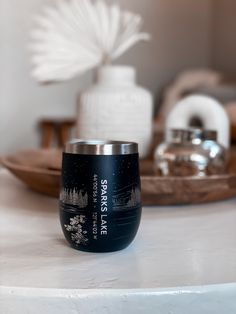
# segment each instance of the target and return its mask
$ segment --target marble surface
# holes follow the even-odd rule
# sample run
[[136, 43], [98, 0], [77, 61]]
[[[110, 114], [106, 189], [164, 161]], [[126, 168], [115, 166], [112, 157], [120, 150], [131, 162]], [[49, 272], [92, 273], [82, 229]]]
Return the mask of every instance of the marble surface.
[[[187, 291], [190, 295], [194, 290], [198, 296], [205, 291], [211, 292], [222, 288], [224, 292], [229, 289], [228, 297], [235, 300], [236, 294], [236, 231], [236, 199], [213, 204], [192, 206], [160, 207], [149, 207], [143, 208], [142, 222], [137, 236], [132, 245], [125, 250], [116, 253], [94, 254], [81, 252], [71, 249], [64, 240], [59, 223], [57, 200], [42, 196], [29, 190], [5, 170], [0, 170], [0, 300], [6, 305], [10, 301], [12, 296], [16, 296], [15, 303], [20, 295], [25, 297], [29, 291], [35, 295], [53, 294], [56, 299], [61, 291], [67, 291], [73, 301], [72, 295], [87, 296], [94, 293], [108, 293], [120, 295], [127, 301], [126, 293], [132, 293], [152, 296], [156, 295], [160, 296], [166, 293], [170, 296], [181, 295], [180, 291]], [[236, 304], [232, 307], [234, 311], [226, 313], [236, 313]], [[136, 308], [136, 313], [146, 313]], [[16, 313], [10, 310], [3, 313]], [[112, 313], [107, 310], [100, 313]], [[194, 288], [177, 288], [190, 286]], [[66, 298], [67, 293], [61, 292]], [[211, 290], [208, 285], [214, 285]], [[171, 313], [182, 313], [175, 311]]]

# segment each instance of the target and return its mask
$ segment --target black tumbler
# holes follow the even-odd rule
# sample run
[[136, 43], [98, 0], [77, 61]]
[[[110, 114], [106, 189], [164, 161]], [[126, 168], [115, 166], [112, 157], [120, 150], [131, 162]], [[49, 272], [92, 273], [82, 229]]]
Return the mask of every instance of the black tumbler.
[[140, 222], [142, 208], [141, 201], [141, 194], [139, 166], [138, 144], [130, 142], [104, 141], [90, 141], [74, 140], [66, 145], [63, 155], [62, 176], [62, 180], [60, 198], [60, 218], [63, 231], [67, 240], [73, 248], [84, 251], [95, 252], [108, 252], [120, 250], [126, 248], [134, 239], [138, 229]]

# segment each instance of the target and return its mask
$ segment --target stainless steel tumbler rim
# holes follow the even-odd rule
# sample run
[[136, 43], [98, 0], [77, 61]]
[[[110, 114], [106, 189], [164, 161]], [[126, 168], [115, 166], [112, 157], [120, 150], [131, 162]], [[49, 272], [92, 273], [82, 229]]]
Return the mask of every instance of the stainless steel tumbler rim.
[[65, 153], [75, 154], [88, 155], [122, 155], [137, 154], [138, 152], [138, 144], [134, 142], [112, 141], [114, 140], [105, 141], [107, 140], [90, 140], [74, 139], [66, 144], [64, 150]]

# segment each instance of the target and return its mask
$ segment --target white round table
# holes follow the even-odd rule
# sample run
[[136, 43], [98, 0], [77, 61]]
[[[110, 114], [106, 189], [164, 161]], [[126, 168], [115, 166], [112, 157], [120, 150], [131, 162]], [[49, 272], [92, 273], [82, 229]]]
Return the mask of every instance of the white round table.
[[85, 253], [71, 249], [65, 241], [59, 224], [57, 200], [37, 194], [29, 190], [5, 170], [0, 171], [0, 313], [5, 314], [45, 313], [58, 314], [92, 313], [105, 314], [127, 313], [131, 314], [148, 313], [175, 314], [236, 313], [236, 199], [223, 202], [194, 206], [150, 207], [143, 208], [142, 222], [137, 236], [132, 245], [125, 250], [115, 253], [97, 254]]

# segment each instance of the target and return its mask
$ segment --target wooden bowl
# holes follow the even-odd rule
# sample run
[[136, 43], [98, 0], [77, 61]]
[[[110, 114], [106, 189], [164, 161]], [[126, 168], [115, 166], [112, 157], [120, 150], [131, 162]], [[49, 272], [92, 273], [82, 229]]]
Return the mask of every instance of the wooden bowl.
[[[217, 175], [202, 177], [159, 177], [151, 174], [147, 175], [142, 175], [142, 197], [144, 205], [169, 205], [192, 204], [213, 202], [228, 199], [236, 196], [236, 158], [232, 158], [229, 166], [228, 173], [224, 175]], [[145, 163], [144, 169], [146, 171], [152, 167], [152, 162], [149, 161]]]
[[2, 158], [1, 163], [13, 174], [30, 188], [35, 191], [49, 196], [58, 197], [60, 188], [61, 162], [61, 152], [57, 150], [33, 150], [21, 152], [17, 154]]
[[[224, 200], [236, 196], [236, 155], [233, 153], [227, 174], [214, 176], [202, 177], [159, 177], [154, 175], [152, 169], [152, 160], [141, 161], [141, 171], [142, 193], [143, 205], [165, 205], [192, 204], [203, 203]], [[26, 151], [16, 155], [3, 158], [2, 163], [5, 167], [30, 188], [38, 192], [55, 197], [59, 196], [60, 182], [61, 152], [57, 151], [47, 151], [40, 150], [36, 151]], [[52, 167], [56, 168], [53, 171]]]

